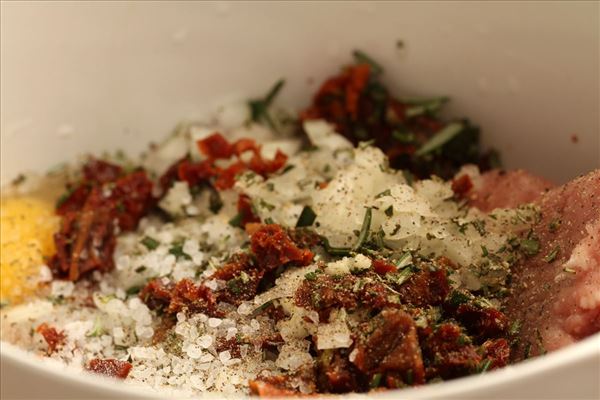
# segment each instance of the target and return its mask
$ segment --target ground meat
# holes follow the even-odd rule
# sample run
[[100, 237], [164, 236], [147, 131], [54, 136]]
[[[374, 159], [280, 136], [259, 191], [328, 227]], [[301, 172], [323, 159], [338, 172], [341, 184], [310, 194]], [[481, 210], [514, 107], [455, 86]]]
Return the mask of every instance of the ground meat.
[[403, 311], [395, 309], [386, 309], [369, 321], [362, 324], [358, 329], [356, 342], [354, 348], [355, 355], [352, 362], [362, 373], [372, 376], [377, 373], [384, 374], [391, 372], [395, 373], [395, 377], [402, 377], [405, 384], [424, 384], [425, 373], [415, 325], [411, 316]]
[[[465, 191], [465, 187], [461, 188], [461, 197], [468, 199], [470, 205], [487, 212], [497, 208], [514, 208], [520, 205], [530, 203], [539, 198], [544, 193], [554, 186], [551, 182], [523, 170], [514, 170], [510, 171], [496, 170], [492, 170], [481, 175], [473, 179], [470, 189]], [[464, 175], [455, 179], [454, 182], [465, 180]], [[453, 183], [453, 190], [455, 185], [457, 183]]]
[[57, 350], [57, 348], [63, 344], [66, 338], [66, 336], [63, 331], [58, 331], [54, 328], [45, 323], [43, 323], [37, 327], [36, 331], [41, 334], [44, 339], [48, 345], [48, 354], [51, 354]]
[[112, 359], [93, 359], [86, 367], [87, 370], [102, 375], [113, 378], [125, 379], [128, 375], [132, 367], [132, 364], [128, 362]]
[[541, 209], [541, 219], [533, 228], [533, 233], [540, 243], [539, 254], [524, 260], [514, 268], [512, 284], [513, 295], [507, 300], [507, 313], [511, 320], [517, 320], [521, 325], [516, 346], [515, 357], [519, 359], [531, 355], [536, 355], [559, 348], [600, 331], [600, 169], [560, 187], [552, 190], [542, 196], [537, 202]]

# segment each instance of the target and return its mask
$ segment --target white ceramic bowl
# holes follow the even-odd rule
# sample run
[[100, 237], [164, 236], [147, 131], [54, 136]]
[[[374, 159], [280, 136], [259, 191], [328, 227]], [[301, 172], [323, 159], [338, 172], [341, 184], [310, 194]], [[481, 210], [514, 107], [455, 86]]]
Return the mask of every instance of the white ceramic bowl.
[[[121, 2], [63, 2], [1, 3], [1, 178], [4, 183], [24, 169], [41, 170], [85, 152], [122, 148], [134, 153], [143, 149], [149, 141], [165, 135], [179, 120], [196, 118], [229, 98], [261, 94], [280, 76], [288, 79], [281, 101], [295, 108], [307, 105], [319, 82], [350, 60], [350, 52], [357, 47], [369, 53], [385, 67], [386, 80], [397, 93], [422, 96], [448, 94], [453, 99], [447, 115], [467, 115], [482, 126], [485, 142], [501, 150], [506, 166], [526, 168], [560, 182], [600, 166], [599, 71], [599, 7], [597, 2], [532, 3], [502, 2], [476, 3], [445, 2], [359, 3]], [[550, 355], [481, 376], [472, 377], [419, 389], [373, 395], [380, 398], [600, 398], [600, 339], [599, 335]], [[2, 343], [2, 397], [111, 398], [134, 397], [133, 389], [87, 377], [64, 373]], [[395, 45], [399, 39], [406, 45], [400, 49]]]

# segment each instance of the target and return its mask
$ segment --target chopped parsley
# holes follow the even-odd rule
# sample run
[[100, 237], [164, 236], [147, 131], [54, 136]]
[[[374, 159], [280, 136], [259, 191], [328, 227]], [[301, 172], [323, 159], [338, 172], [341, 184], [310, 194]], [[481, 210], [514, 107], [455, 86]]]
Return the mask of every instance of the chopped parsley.
[[313, 211], [311, 207], [307, 206], [305, 206], [302, 210], [302, 211], [297, 221], [296, 226], [297, 227], [306, 227], [311, 226], [314, 222], [317, 216], [315, 212]]
[[160, 244], [157, 240], [149, 236], [146, 236], [141, 240], [141, 244], [145, 246], [148, 250], [153, 250], [157, 248]]

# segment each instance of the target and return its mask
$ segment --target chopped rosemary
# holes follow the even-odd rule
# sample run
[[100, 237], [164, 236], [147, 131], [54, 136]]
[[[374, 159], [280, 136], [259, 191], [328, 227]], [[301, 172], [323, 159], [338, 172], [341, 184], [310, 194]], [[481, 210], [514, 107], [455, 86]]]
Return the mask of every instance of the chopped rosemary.
[[142, 244], [149, 250], [153, 250], [157, 248], [158, 247], [160, 243], [155, 239], [149, 236], [145, 236], [141, 241], [141, 245]]
[[383, 73], [383, 68], [369, 56], [360, 50], [356, 50], [352, 53], [357, 64], [367, 64], [370, 68], [371, 73], [374, 75], [379, 75]]
[[555, 261], [560, 251], [560, 246], [557, 245], [557, 246], [544, 257], [544, 261], [545, 261], [548, 263]]
[[415, 155], [420, 157], [430, 153], [444, 146], [448, 142], [458, 135], [464, 128], [464, 124], [459, 122], [453, 122], [444, 127], [433, 136], [416, 151]]
[[284, 85], [285, 81], [283, 79], [279, 79], [272, 87], [264, 98], [251, 100], [248, 103], [250, 107], [251, 111], [251, 117], [252, 121], [257, 122], [265, 121], [274, 131], [275, 129], [275, 125], [271, 117], [268, 112], [268, 110], [273, 101]]
[[359, 236], [357, 242], [353, 248], [355, 251], [361, 248], [366, 240], [368, 236], [370, 230], [372, 215], [372, 211], [371, 207], [367, 207], [365, 213], [364, 217]]

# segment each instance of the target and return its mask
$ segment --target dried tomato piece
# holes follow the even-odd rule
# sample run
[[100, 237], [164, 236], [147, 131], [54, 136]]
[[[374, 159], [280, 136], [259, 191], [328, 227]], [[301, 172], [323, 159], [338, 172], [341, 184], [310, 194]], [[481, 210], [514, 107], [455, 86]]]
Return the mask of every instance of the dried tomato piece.
[[140, 299], [151, 309], [156, 310], [161, 310], [167, 314], [174, 315], [181, 311], [186, 311], [190, 313], [204, 313], [210, 316], [217, 317], [222, 317], [223, 313], [217, 309], [217, 302], [212, 291], [207, 287], [203, 285], [196, 286], [190, 279], [184, 279], [174, 284], [170, 282], [165, 284], [162, 279], [158, 278], [152, 280], [146, 284], [139, 294]]
[[132, 367], [131, 363], [114, 359], [92, 359], [86, 367], [87, 370], [102, 375], [113, 378], [124, 379], [127, 377]]
[[137, 171], [121, 178], [116, 181], [110, 198], [114, 200], [120, 229], [127, 231], [134, 230], [137, 226], [141, 218], [145, 216], [154, 203], [154, 199], [152, 195], [153, 185], [144, 171]]
[[[489, 360], [489, 365], [487, 369], [491, 369], [500, 368], [505, 366], [509, 363], [510, 359], [510, 346], [507, 340], [503, 338], [488, 340], [482, 344], [481, 348], [486, 359]], [[481, 364], [485, 364], [485, 360], [484, 362]]]
[[425, 380], [425, 372], [415, 324], [411, 316], [405, 312], [397, 309], [385, 309], [374, 318], [360, 326], [357, 340], [354, 349], [356, 355], [352, 362], [362, 372], [369, 375], [391, 372], [400, 373], [400, 377], [405, 374], [404, 381], [409, 384], [422, 384]]
[[108, 271], [114, 267], [113, 254], [116, 243], [114, 234], [115, 224], [115, 209], [103, 195], [100, 188], [93, 188], [82, 210], [78, 212], [71, 212], [63, 216], [61, 227], [60, 231], [55, 234], [56, 253], [49, 263], [54, 275], [58, 277], [65, 277], [73, 281], [78, 280], [80, 276], [92, 270]]
[[282, 227], [274, 224], [265, 225], [254, 233], [251, 238], [251, 247], [252, 251], [256, 257], [258, 265], [267, 270], [272, 270], [289, 263], [293, 263], [299, 266], [304, 266], [310, 264], [313, 258], [313, 254], [310, 250], [298, 248]]
[[504, 313], [494, 308], [488, 307], [486, 308], [477, 306], [471, 303], [466, 303], [458, 306], [454, 314], [457, 319], [468, 328], [470, 332], [477, 336], [486, 338], [499, 336], [507, 332], [509, 325], [508, 319]]
[[391, 272], [395, 272], [397, 271], [397, 267], [395, 265], [384, 260], [378, 259], [376, 259], [372, 261], [372, 267], [374, 271], [380, 275], [384, 275]]
[[249, 381], [249, 386], [251, 394], [260, 396], [261, 397], [296, 396], [300, 393], [291, 387], [288, 376], [280, 375], [279, 376], [263, 377], [258, 377], [257, 379]]
[[119, 166], [99, 159], [91, 158], [83, 167], [84, 180], [88, 183], [93, 184], [101, 184], [115, 181], [124, 173], [122, 168]]
[[247, 224], [252, 223], [259, 223], [260, 219], [255, 213], [249, 196], [243, 194], [239, 194], [237, 207], [240, 218], [240, 227], [245, 228]]
[[210, 159], [227, 159], [231, 157], [234, 152], [234, 148], [220, 133], [215, 133], [203, 139], [197, 141], [197, 145], [200, 152], [205, 155]]
[[472, 181], [469, 175], [466, 174], [454, 179], [451, 184], [451, 188], [457, 198], [465, 198], [466, 196], [473, 187]]
[[57, 331], [54, 327], [50, 326], [46, 323], [43, 323], [37, 327], [36, 331], [41, 334], [48, 345], [48, 354], [54, 353], [60, 345], [61, 346], [65, 342], [66, 336], [63, 331]]
[[419, 272], [413, 275], [404, 283], [396, 288], [399, 294], [402, 303], [420, 307], [431, 305], [439, 305], [445, 300], [450, 290], [448, 279], [444, 267], [434, 271], [427, 270]]
[[368, 382], [365, 376], [349, 361], [347, 351], [345, 350], [325, 350], [319, 352], [317, 356], [317, 385], [320, 392], [338, 393], [355, 392], [363, 392], [367, 390], [368, 386]]
[[431, 334], [422, 341], [422, 351], [427, 367], [427, 376], [430, 378], [437, 376], [447, 379], [463, 376], [475, 372], [482, 360], [475, 346], [469, 343], [468, 337], [463, 334], [461, 327], [453, 323], [442, 323]]

